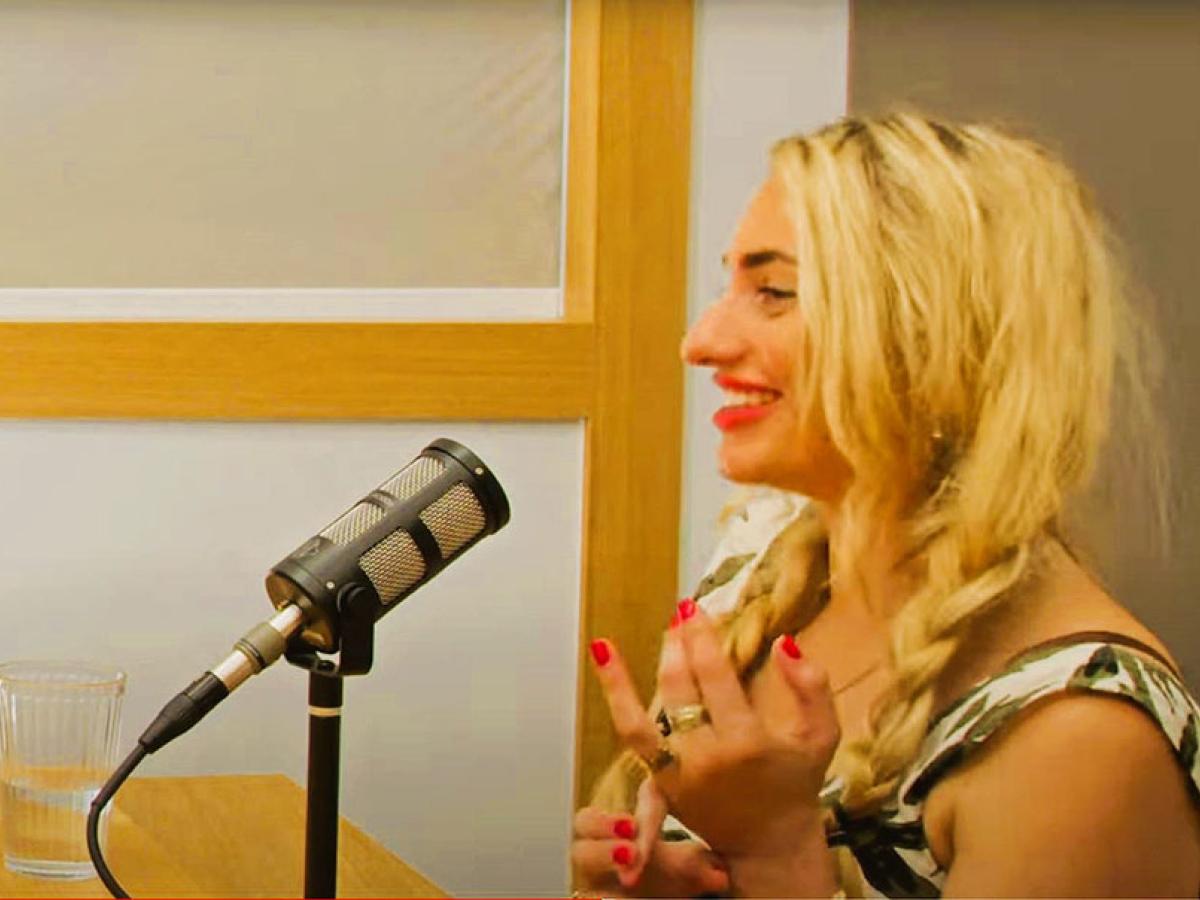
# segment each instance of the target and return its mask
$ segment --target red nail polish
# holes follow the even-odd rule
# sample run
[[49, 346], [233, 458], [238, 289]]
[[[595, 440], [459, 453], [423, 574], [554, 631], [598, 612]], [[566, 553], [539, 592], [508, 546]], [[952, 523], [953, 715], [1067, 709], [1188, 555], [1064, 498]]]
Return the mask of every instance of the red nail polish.
[[614, 826], [614, 832], [617, 837], [627, 840], [632, 840], [635, 836], [635, 826], [633, 821], [629, 819], [621, 819], [616, 822]]
[[785, 635], [781, 642], [781, 646], [784, 653], [793, 659], [798, 659], [802, 658], [802, 653], [791, 634]]
[[591, 642], [590, 647], [591, 654], [597, 666], [603, 667], [608, 664], [611, 658], [611, 652], [606, 641], [598, 639]]
[[612, 852], [612, 859], [618, 865], [623, 867], [631, 865], [633, 861], [633, 850], [630, 846], [621, 844], [615, 847]]
[[679, 625], [680, 621], [680, 616], [678, 611], [673, 613], [669, 622], [669, 627], [673, 629]]
[[679, 602], [678, 607], [678, 612], [681, 621], [685, 621], [691, 618], [697, 612], [697, 605], [692, 599], [687, 598]]

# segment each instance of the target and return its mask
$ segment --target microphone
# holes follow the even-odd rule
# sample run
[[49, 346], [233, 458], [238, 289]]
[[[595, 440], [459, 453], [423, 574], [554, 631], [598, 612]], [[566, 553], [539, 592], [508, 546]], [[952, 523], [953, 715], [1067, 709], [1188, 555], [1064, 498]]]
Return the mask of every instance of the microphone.
[[[506, 494], [486, 465], [465, 446], [444, 438], [433, 441], [415, 459], [273, 567], [265, 579], [268, 597], [277, 610], [274, 616], [250, 629], [234, 646], [233, 652], [170, 701], [138, 740], [145, 752], [150, 754], [189, 729], [245, 681], [274, 663], [286, 651], [333, 652], [350, 647], [352, 635], [369, 634], [375, 622], [484, 537], [497, 531], [509, 522], [510, 510]], [[360, 672], [370, 667], [369, 647], [354, 662]]]

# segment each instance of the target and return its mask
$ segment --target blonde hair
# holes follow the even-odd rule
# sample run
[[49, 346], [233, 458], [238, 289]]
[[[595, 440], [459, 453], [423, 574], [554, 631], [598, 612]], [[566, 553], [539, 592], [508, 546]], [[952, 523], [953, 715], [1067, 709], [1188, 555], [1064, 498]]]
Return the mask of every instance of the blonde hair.
[[[840, 546], [829, 548], [821, 522], [811, 512], [793, 523], [722, 625], [731, 660], [747, 679], [773, 638], [806, 622], [819, 608], [825, 579], [815, 576], [831, 548], [835, 560], [851, 560], [872, 539], [871, 524], [883, 509], [901, 509], [917, 585], [892, 622], [892, 677], [873, 707], [868, 737], [840, 750], [835, 765], [846, 783], [842, 804], [855, 811], [877, 807], [891, 796], [926, 733], [939, 680], [975, 620], [1002, 602], [1030, 571], [1039, 540], [1058, 531], [1066, 497], [1086, 484], [1109, 425], [1111, 388], [1118, 368], [1135, 398], [1130, 413], [1140, 415], [1145, 445], [1158, 446], [1131, 336], [1140, 333], [1125, 300], [1123, 269], [1107, 227], [1086, 190], [1066, 166], [1042, 147], [989, 125], [945, 125], [914, 113], [844, 120], [812, 134], [781, 141], [771, 157], [797, 229], [798, 299], [808, 345], [800, 394], [823, 412], [834, 444], [851, 465], [855, 478], [841, 504]], [[627, 756], [599, 784], [597, 802], [626, 807], [642, 770]], [[917, 485], [914, 496], [894, 497], [896, 484]]]

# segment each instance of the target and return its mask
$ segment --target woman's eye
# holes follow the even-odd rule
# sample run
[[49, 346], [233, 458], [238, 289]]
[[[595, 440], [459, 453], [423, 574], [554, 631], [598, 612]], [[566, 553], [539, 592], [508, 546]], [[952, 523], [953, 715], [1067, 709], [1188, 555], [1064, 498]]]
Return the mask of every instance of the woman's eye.
[[767, 285], [763, 285], [756, 288], [756, 293], [766, 308], [772, 312], [779, 313], [790, 307], [797, 296], [795, 290], [777, 288]]
[[758, 292], [763, 295], [776, 299], [795, 299], [797, 293], [793, 290], [782, 289], [764, 285], [758, 288]]

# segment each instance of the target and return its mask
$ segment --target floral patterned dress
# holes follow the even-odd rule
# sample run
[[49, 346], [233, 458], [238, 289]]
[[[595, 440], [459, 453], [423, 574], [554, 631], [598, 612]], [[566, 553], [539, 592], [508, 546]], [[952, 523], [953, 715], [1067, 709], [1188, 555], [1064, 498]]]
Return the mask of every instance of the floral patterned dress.
[[[1194, 799], [1200, 804], [1200, 707], [1168, 663], [1152, 649], [1122, 635], [1091, 631], [1065, 637], [1025, 650], [1001, 672], [978, 683], [932, 721], [920, 750], [890, 803], [879, 814], [853, 817], [839, 806], [840, 783], [829, 782], [821, 798], [832, 811], [829, 845], [848, 847], [861, 871], [866, 897], [938, 897], [946, 875], [929, 850], [923, 822], [924, 802], [937, 782], [974, 753], [1024, 709], [1052, 695], [1070, 692], [1108, 695], [1138, 707], [1157, 724], [1189, 779]], [[772, 490], [754, 495], [728, 524], [725, 534], [695, 596], [708, 613], [717, 614], [733, 609], [743, 585], [779, 532], [805, 507], [803, 498]]]

